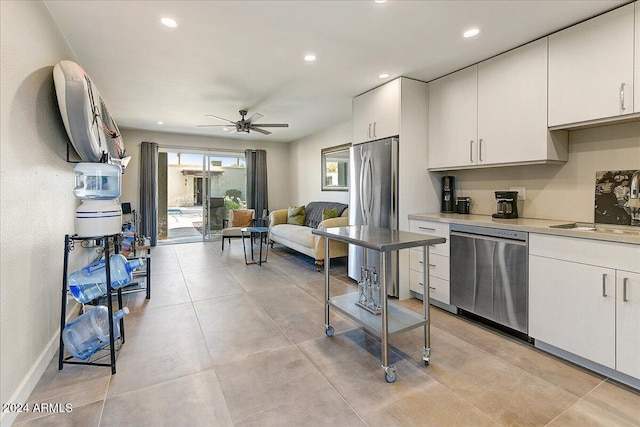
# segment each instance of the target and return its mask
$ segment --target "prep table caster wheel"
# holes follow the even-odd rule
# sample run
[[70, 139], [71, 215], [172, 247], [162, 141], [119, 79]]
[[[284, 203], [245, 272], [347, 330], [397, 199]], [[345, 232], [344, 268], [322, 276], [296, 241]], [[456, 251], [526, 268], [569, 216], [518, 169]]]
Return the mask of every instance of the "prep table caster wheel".
[[397, 375], [395, 369], [395, 367], [391, 366], [393, 367], [384, 368], [385, 370], [385, 378], [386, 382], [391, 383], [395, 382]]
[[330, 325], [325, 328], [325, 332], [328, 337], [332, 337], [333, 336], [335, 331], [333, 326], [330, 326]]
[[425, 366], [428, 366], [430, 361], [430, 348], [424, 348], [423, 353], [423, 359]]

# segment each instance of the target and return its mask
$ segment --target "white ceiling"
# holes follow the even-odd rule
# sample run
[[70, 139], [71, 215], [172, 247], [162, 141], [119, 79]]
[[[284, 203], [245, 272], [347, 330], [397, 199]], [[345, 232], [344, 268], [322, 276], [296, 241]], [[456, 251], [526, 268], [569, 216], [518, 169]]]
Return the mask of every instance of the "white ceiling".
[[[351, 98], [383, 83], [377, 76], [381, 72], [428, 81], [628, 2], [624, 0], [448, 1], [391, 1], [381, 5], [371, 0], [345, 1], [68, 1], [47, 0], [46, 4], [81, 65], [92, 78], [120, 127], [223, 137], [227, 134], [219, 128], [200, 128], [197, 124], [220, 124], [205, 113], [238, 121], [240, 108], [264, 114], [263, 123], [290, 123], [290, 128], [275, 128], [270, 136], [238, 134], [229, 137], [285, 142], [299, 139], [351, 119]], [[483, 31], [475, 39], [462, 39], [462, 32], [475, 25]], [[158, 22], [164, 15], [178, 20], [179, 27], [170, 30]], [[314, 52], [318, 58], [315, 63], [304, 63], [303, 55]]]

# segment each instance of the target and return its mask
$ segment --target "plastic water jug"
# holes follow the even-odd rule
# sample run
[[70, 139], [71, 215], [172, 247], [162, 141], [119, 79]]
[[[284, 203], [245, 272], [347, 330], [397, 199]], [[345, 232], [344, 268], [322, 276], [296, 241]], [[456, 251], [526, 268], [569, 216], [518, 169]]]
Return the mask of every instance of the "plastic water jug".
[[[107, 293], [107, 287], [105, 261], [103, 259], [99, 261], [82, 268], [71, 273], [69, 277], [69, 289], [75, 299], [79, 302], [84, 304]], [[114, 290], [127, 285], [132, 281], [132, 271], [144, 265], [144, 259], [139, 259], [127, 260], [122, 254], [115, 254], [110, 257], [111, 286]]]
[[81, 199], [115, 199], [121, 196], [121, 181], [122, 169], [119, 165], [99, 163], [79, 163], [74, 167], [75, 179], [74, 195]]
[[[83, 360], [87, 359], [98, 350], [109, 344], [109, 316], [107, 307], [103, 306], [96, 306], [96, 307], [68, 323], [63, 330], [62, 336], [65, 347], [74, 357]], [[125, 307], [113, 314], [114, 341], [120, 337], [120, 331], [119, 320], [129, 313], [129, 309]]]

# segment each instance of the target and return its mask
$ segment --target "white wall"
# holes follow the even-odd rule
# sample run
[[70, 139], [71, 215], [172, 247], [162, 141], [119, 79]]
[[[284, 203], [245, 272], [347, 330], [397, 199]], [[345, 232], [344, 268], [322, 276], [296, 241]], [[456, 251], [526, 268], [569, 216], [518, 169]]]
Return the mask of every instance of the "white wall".
[[571, 131], [569, 135], [569, 152], [568, 161], [562, 165], [538, 165], [514, 167], [492, 168], [451, 172], [457, 179], [457, 196], [470, 196], [472, 200], [471, 213], [490, 214], [495, 212], [496, 206], [493, 190], [507, 190], [511, 187], [525, 187], [526, 200], [519, 203], [520, 216], [524, 217], [589, 222], [594, 222], [595, 176], [596, 171], [613, 170], [640, 169], [640, 121]]
[[321, 149], [340, 145], [352, 142], [352, 125], [349, 121], [303, 139], [290, 143], [289, 179], [291, 183], [290, 192], [290, 201], [278, 207], [285, 208], [289, 205], [304, 205], [312, 201], [331, 201], [349, 204], [348, 192], [340, 191], [321, 191]]
[[[64, 234], [74, 232], [74, 218], [77, 202], [73, 194], [74, 177], [72, 164], [66, 162], [66, 144], [68, 140], [57, 105], [52, 78], [53, 65], [63, 59], [74, 60], [74, 56], [52, 20], [43, 3], [39, 1], [4, 1], [0, 2], [1, 29], [0, 94], [1, 103], [0, 188], [0, 367], [1, 374], [0, 393], [2, 403], [25, 402], [57, 347], [63, 262]], [[9, 425], [16, 414], [2, 412], [1, 425]], [[72, 252], [72, 263], [77, 265], [80, 249]]]
[[265, 149], [267, 153], [267, 173], [269, 197], [269, 211], [284, 206], [288, 206], [289, 200], [289, 145], [285, 143], [274, 143], [266, 141], [249, 141], [179, 134], [156, 132], [133, 129], [120, 129], [125, 143], [126, 154], [133, 156], [125, 171], [123, 178], [123, 189], [121, 200], [131, 202], [134, 209], [139, 210], [139, 198], [140, 188], [139, 177], [140, 145], [142, 141], [158, 143], [160, 147], [173, 146], [188, 147], [196, 151], [200, 150], [227, 149], [242, 151], [249, 148], [254, 149]]

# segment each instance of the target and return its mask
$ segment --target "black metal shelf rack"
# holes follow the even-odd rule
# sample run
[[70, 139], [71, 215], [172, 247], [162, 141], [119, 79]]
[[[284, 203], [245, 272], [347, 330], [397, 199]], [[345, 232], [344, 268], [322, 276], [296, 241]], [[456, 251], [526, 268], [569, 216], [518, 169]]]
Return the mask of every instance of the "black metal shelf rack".
[[[120, 338], [114, 339], [113, 309], [110, 264], [110, 242], [112, 242], [114, 247], [114, 254], [117, 247], [120, 234], [109, 235], [93, 237], [81, 237], [66, 234], [65, 239], [64, 260], [63, 273], [60, 329], [58, 370], [62, 370], [64, 364], [72, 364], [102, 366], [110, 366], [112, 374], [116, 374], [116, 341], [119, 341], [120, 347], [125, 341], [124, 319], [120, 318]], [[77, 241], [101, 241], [104, 249], [106, 282], [107, 284], [107, 305], [109, 316], [109, 345], [92, 356], [86, 361], [77, 360], [72, 356], [65, 357], [64, 352], [65, 350], [62, 335], [63, 330], [66, 324], [66, 319], [68, 288], [68, 264], [69, 254], [74, 248]], [[121, 289], [117, 289], [116, 293], [118, 301], [118, 309], [122, 309], [123, 303]], [[104, 350], [108, 350], [110, 359], [109, 363], [99, 362], [105, 357]], [[103, 351], [102, 355], [96, 354]]]

